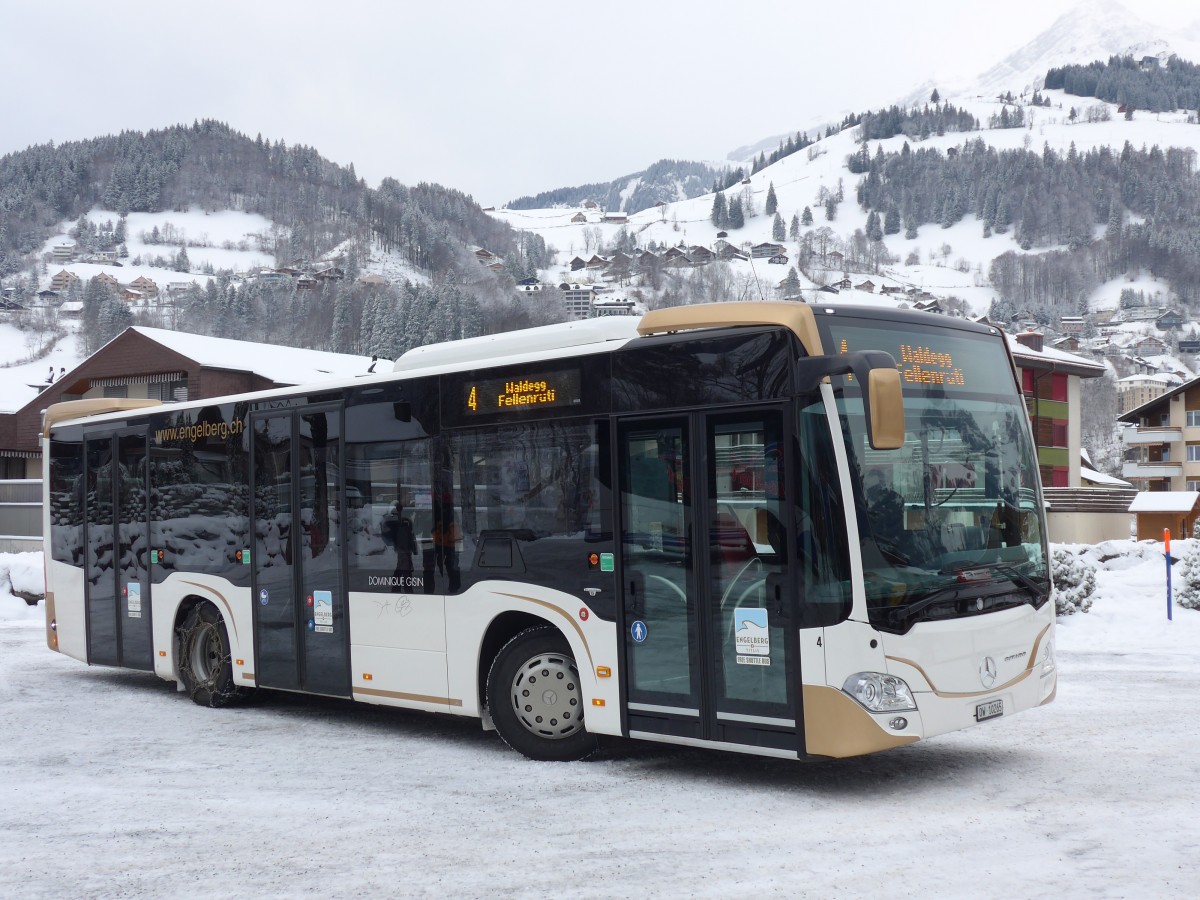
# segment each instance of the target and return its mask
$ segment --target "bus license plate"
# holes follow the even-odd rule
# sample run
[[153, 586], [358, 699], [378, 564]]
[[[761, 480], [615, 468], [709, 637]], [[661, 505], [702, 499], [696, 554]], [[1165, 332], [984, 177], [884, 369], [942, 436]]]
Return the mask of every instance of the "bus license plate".
[[1002, 699], [998, 699], [977, 705], [976, 710], [976, 718], [977, 722], [981, 722], [993, 718], [1001, 716], [1004, 708]]

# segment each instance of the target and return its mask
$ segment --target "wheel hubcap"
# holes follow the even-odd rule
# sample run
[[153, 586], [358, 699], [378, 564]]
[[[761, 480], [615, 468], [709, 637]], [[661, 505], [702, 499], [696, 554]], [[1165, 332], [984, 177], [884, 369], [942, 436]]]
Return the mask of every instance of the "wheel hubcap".
[[578, 672], [572, 659], [559, 654], [540, 654], [527, 661], [517, 672], [513, 680], [511, 694], [513, 707], [520, 722], [531, 734], [550, 739], [563, 739], [580, 731], [584, 725]]
[[203, 685], [211, 684], [219, 671], [222, 660], [221, 643], [216, 627], [210, 624], [205, 627], [194, 639], [190, 656], [190, 666], [192, 673], [198, 684]]

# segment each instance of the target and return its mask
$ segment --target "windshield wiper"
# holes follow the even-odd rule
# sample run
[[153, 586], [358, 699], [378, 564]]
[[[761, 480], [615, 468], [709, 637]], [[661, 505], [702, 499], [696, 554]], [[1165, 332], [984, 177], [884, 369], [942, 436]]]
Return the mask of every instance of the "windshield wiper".
[[1015, 567], [1010, 565], [996, 565], [989, 568], [993, 571], [1009, 579], [1024, 590], [1036, 602], [1041, 601], [1048, 592], [1048, 583], [1040, 582], [1032, 578]]
[[911, 619], [933, 606], [950, 603], [957, 604], [960, 599], [961, 587], [939, 589], [931, 593], [915, 603], [905, 604], [894, 608], [882, 607], [875, 607], [888, 609], [888, 619], [893, 624], [900, 624]]

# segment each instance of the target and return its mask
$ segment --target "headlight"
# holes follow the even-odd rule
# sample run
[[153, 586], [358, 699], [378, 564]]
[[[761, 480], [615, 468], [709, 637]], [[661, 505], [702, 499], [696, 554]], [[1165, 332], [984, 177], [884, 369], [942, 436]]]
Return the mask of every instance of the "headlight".
[[1055, 671], [1056, 665], [1053, 640], [1047, 644], [1045, 657], [1042, 662], [1042, 677], [1049, 675]]
[[871, 712], [885, 712], [917, 709], [909, 687], [902, 679], [892, 675], [870, 672], [852, 674], [845, 682], [843, 690]]

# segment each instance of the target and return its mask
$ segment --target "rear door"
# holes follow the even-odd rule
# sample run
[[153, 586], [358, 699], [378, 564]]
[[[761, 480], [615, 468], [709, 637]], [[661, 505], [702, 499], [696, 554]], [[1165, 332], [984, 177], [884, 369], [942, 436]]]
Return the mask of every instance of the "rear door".
[[85, 436], [85, 470], [86, 536], [85, 584], [89, 663], [153, 670], [152, 629], [148, 564], [147, 430], [140, 428], [89, 432]]

